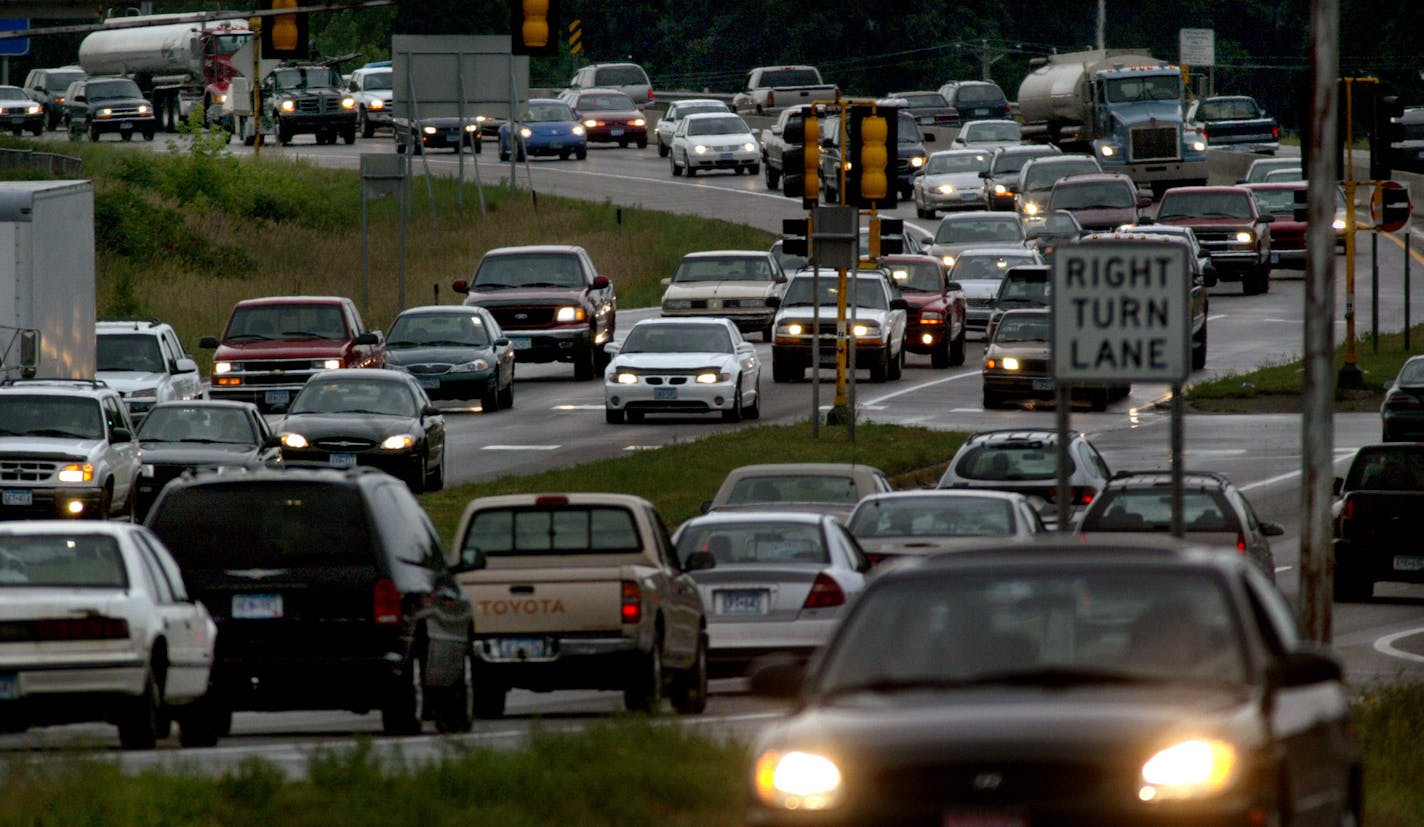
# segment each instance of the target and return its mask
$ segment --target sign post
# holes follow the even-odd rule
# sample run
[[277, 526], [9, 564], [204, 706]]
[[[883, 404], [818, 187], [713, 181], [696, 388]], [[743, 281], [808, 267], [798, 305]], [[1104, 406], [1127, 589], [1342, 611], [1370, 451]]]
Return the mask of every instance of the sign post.
[[[1183, 28], [1179, 30], [1179, 63], [1184, 67], [1207, 67], [1210, 71], [1215, 64], [1214, 29]], [[1207, 94], [1211, 93], [1213, 83], [1207, 82]]]

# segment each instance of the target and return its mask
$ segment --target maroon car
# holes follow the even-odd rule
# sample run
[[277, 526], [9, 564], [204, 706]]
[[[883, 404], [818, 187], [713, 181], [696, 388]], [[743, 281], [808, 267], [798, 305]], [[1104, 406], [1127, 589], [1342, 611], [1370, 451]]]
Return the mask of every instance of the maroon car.
[[949, 281], [946, 268], [937, 257], [925, 255], [890, 255], [883, 258], [885, 268], [889, 270], [908, 305], [904, 348], [910, 352], [930, 355], [933, 368], [963, 365], [965, 358], [964, 344], [966, 335], [965, 318], [967, 303], [965, 294], [958, 283]]
[[1193, 228], [1200, 244], [1209, 254], [1219, 280], [1241, 280], [1245, 296], [1269, 291], [1273, 216], [1261, 212], [1251, 191], [1243, 186], [1174, 187], [1163, 195], [1156, 218], [1156, 223]]
[[648, 142], [646, 118], [627, 95], [615, 89], [587, 89], [568, 93], [565, 99], [586, 131], [588, 143], [616, 143], [623, 148], [634, 142], [638, 148], [645, 148]]
[[1151, 206], [1152, 198], [1139, 193], [1137, 186], [1131, 178], [1121, 173], [1090, 173], [1072, 175], [1058, 180], [1053, 186], [1048, 202], [1048, 211], [1065, 210], [1073, 214], [1084, 231], [1114, 230], [1123, 225], [1138, 223], [1140, 210]]

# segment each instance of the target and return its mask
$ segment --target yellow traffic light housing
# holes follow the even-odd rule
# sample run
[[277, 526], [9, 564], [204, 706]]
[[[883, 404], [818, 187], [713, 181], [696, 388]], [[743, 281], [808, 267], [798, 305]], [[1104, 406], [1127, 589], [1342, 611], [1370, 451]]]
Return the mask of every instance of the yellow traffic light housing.
[[898, 109], [894, 107], [853, 105], [848, 110], [845, 155], [848, 162], [846, 174], [846, 204], [865, 209], [871, 208], [886, 209], [895, 207], [897, 202], [898, 176], [895, 155], [898, 142]]
[[[308, 15], [294, 13], [268, 16], [264, 19], [260, 29], [261, 43], [260, 50], [262, 58], [282, 60], [307, 60], [310, 56], [308, 28]], [[272, 10], [289, 9], [298, 7], [298, 0], [267, 0], [267, 9]]]
[[515, 55], [544, 56], [557, 55], [559, 39], [555, 34], [559, 29], [557, 0], [510, 0], [511, 40], [511, 53]]

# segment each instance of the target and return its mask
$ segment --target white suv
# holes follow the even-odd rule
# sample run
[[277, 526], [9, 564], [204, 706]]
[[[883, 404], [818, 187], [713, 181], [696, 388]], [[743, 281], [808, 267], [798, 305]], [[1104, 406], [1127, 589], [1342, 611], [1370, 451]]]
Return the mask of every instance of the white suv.
[[153, 319], [135, 320], [106, 320], [98, 322], [96, 377], [119, 392], [135, 424], [158, 402], [193, 399], [202, 396], [202, 386], [196, 361], [186, 352], [172, 326]]
[[138, 443], [134, 440], [132, 424], [118, 392], [101, 381], [60, 379], [25, 379], [0, 382], [0, 519], [56, 517], [102, 518], [132, 514], [140, 465]]
[[346, 90], [356, 101], [358, 112], [358, 127], [363, 138], [373, 138], [376, 128], [392, 128], [393, 69], [389, 65], [364, 67], [353, 72], [347, 82]]

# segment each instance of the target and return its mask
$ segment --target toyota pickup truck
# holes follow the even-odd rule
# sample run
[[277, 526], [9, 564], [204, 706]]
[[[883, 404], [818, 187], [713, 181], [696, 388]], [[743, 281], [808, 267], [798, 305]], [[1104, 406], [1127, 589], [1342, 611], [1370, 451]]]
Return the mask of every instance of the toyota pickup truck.
[[1359, 447], [1344, 477], [1334, 481], [1334, 598], [1340, 602], [1365, 602], [1371, 599], [1375, 582], [1424, 583], [1424, 554], [1418, 543], [1419, 514], [1424, 508], [1424, 443], [1392, 442]]
[[750, 71], [742, 89], [733, 95], [733, 110], [739, 113], [752, 112], [759, 115], [794, 105], [834, 99], [839, 91], [835, 85], [825, 83], [816, 67], [806, 65], [756, 67]]
[[1273, 154], [1278, 150], [1280, 129], [1277, 120], [1262, 110], [1253, 98], [1246, 96], [1217, 96], [1195, 100], [1188, 109], [1187, 123], [1204, 134], [1209, 148], [1228, 149]]
[[479, 498], [468, 503], [455, 536], [451, 564], [475, 612], [474, 713], [481, 718], [501, 717], [508, 689], [519, 688], [542, 692], [569, 689], [621, 690], [628, 710], [654, 712], [666, 696], [680, 714], [702, 713], [707, 701], [707, 630], [703, 606], [695, 581], [680, 566], [664, 524], [652, 504], [636, 496], [603, 493], [505, 495]]

